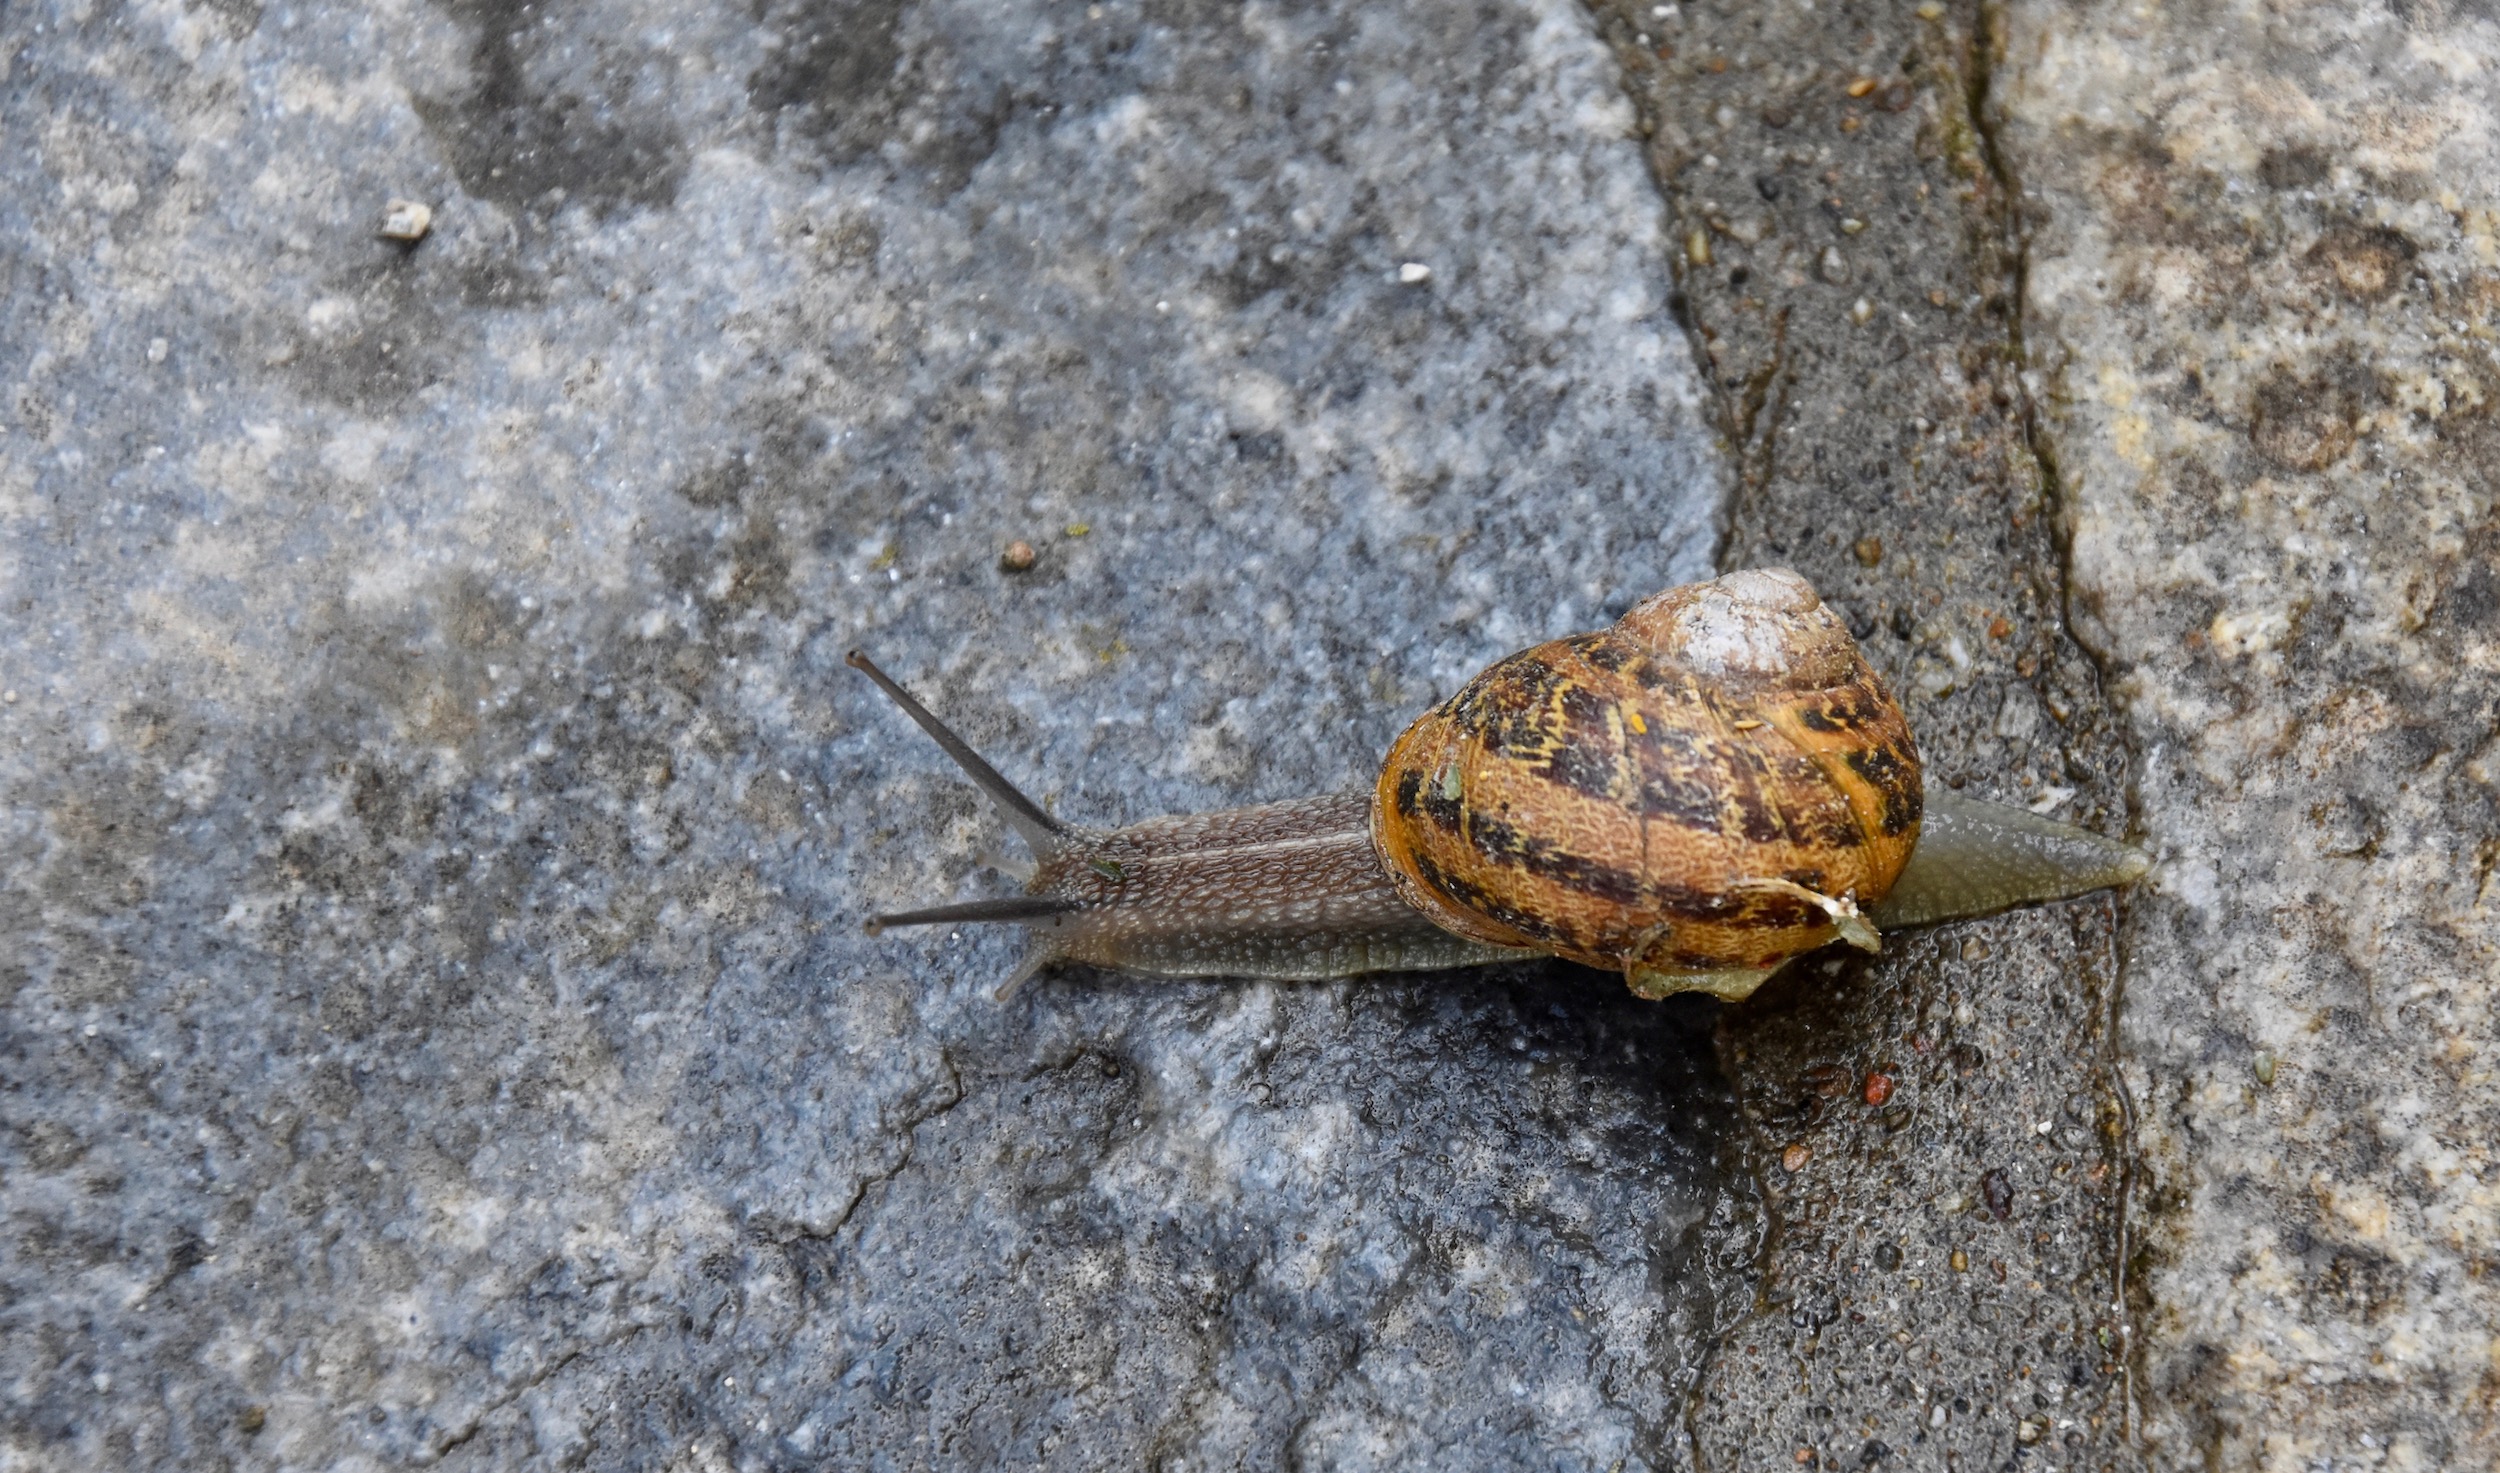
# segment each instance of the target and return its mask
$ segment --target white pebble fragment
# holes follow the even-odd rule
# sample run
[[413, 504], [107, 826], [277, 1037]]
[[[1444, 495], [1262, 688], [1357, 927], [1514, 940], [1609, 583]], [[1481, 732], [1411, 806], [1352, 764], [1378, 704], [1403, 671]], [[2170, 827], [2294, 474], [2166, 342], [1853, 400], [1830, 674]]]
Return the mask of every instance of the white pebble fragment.
[[169, 351], [168, 340], [162, 337], [153, 337], [147, 343], [145, 352], [146, 360], [151, 364], [160, 364], [165, 361]]
[[1870, 322], [1875, 314], [1875, 309], [1867, 298], [1859, 298], [1850, 309], [1849, 314], [1855, 324], [1863, 326]]
[[1419, 262], [1408, 262], [1401, 265], [1398, 270], [1398, 279], [1402, 284], [1413, 285], [1425, 283], [1431, 279], [1433, 272], [1429, 265]]
[[406, 243], [414, 243], [423, 239], [431, 229], [431, 208], [423, 202], [392, 198], [387, 204], [383, 221], [377, 233], [381, 238]]

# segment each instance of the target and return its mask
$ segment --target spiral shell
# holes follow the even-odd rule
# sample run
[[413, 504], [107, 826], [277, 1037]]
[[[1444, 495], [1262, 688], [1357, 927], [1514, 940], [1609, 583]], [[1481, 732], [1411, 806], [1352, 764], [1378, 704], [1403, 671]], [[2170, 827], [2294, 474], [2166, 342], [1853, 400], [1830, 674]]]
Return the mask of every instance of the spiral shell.
[[1888, 892], [1918, 841], [1923, 787], [1915, 745], [1899, 706], [1839, 620], [1796, 572], [1767, 568], [1668, 590], [1639, 604], [1609, 629], [1552, 641], [1499, 662], [1408, 728], [1389, 752], [1373, 797], [1373, 844], [1401, 895], [1444, 928], [1480, 943], [1544, 950], [1584, 964], [1625, 971], [1640, 992], [1668, 991], [1692, 977], [1762, 973], [1842, 935], [1871, 946], [1874, 932], [1855, 912]]

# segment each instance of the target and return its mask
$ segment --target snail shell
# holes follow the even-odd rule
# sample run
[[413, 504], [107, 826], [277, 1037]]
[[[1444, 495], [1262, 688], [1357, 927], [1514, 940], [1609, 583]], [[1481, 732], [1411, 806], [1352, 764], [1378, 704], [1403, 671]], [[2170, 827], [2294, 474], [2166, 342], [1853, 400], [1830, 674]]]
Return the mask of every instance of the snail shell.
[[1640, 603], [1608, 629], [1549, 642], [1499, 661], [1412, 725], [1391, 748], [1376, 788], [1373, 827], [1378, 852], [1400, 895], [1446, 930], [1489, 944], [1536, 949], [1643, 980], [1763, 971], [1854, 931], [1855, 907], [1885, 896], [1918, 842], [1923, 790], [1914, 741], [1898, 705], [1839, 620], [1797, 573], [1770, 568], [1669, 590]]

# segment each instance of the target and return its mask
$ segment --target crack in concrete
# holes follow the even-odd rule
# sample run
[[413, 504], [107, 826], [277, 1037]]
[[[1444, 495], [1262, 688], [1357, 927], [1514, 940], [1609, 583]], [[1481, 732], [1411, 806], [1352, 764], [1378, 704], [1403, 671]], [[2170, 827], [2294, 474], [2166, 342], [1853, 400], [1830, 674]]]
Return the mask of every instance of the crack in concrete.
[[[1998, 190], [2003, 215], [2001, 249], [2008, 300], [2004, 320], [2016, 370], [2014, 377], [2025, 445], [2036, 465], [2049, 539], [2057, 557], [2058, 596], [2055, 602], [2062, 631], [2092, 663], [2099, 695], [2106, 704], [2113, 686], [2112, 656], [2107, 640], [2088, 636], [2074, 615], [2074, 544], [2065, 509], [2066, 490], [2055, 443], [2034, 390], [2035, 368], [2024, 324], [2030, 289], [2030, 230], [2024, 218], [2023, 194], [2002, 138], [1994, 98], [2009, 23], [2002, 0], [1979, 0], [1967, 79], [1966, 109], [1984, 162]], [[2115, 957], [2105, 1007], [2106, 1071], [2120, 1114], [2110, 1312], [2116, 1324], [2122, 1372], [2121, 1437], [2131, 1447], [2140, 1446], [2137, 1383], [2143, 1353], [2130, 1304], [2131, 1213], [2138, 1175], [2137, 1111], [2123, 1068], [2121, 1019], [2129, 970], [2128, 897], [2116, 896]], [[2142, 763], [2131, 730], [2121, 722], [2115, 734], [2128, 762], [2121, 784], [2130, 833], [2143, 833], [2142, 795], [2136, 779]]]
[[937, 1105], [910, 1114], [889, 1135], [899, 1143], [899, 1152], [891, 1164], [863, 1175], [830, 1225], [820, 1230], [790, 1219], [758, 1216], [754, 1224], [757, 1235], [785, 1253], [799, 1242], [829, 1244], [836, 1240], [852, 1221], [873, 1189], [896, 1178], [914, 1162], [917, 1132], [926, 1124], [951, 1112], [967, 1098], [960, 1071], [948, 1050], [941, 1047], [937, 1054], [948, 1084]]
[[555, 1360], [509, 1386], [503, 1393], [480, 1404], [469, 1418], [430, 1445], [429, 1458], [437, 1461], [476, 1438], [496, 1415], [555, 1378], [582, 1358], [622, 1346], [653, 1328], [649, 1323], [637, 1323], [610, 1337], [575, 1346]]

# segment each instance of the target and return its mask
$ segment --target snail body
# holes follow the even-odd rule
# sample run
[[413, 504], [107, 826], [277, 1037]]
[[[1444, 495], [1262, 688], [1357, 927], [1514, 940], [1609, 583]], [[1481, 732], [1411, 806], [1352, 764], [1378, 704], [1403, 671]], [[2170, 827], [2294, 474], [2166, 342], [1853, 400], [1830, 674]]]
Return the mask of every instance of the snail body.
[[1154, 974], [1315, 978], [1460, 966], [1545, 954], [1621, 972], [1644, 997], [1694, 989], [1740, 999], [1791, 958], [1838, 940], [1876, 951], [1880, 926], [1927, 923], [2124, 884], [2144, 872], [2146, 857], [2125, 845], [2018, 810], [1926, 791], [1907, 719], [1844, 627], [1797, 573], [1768, 568], [1671, 589], [1640, 603], [1608, 629], [1549, 642], [1496, 663], [1416, 721], [1392, 746], [1371, 789], [1098, 829], [1065, 824], [1031, 802], [862, 654], [850, 656], [989, 793], [1037, 858], [1025, 895], [879, 916], [870, 927], [978, 921], [1021, 922], [1036, 940], [1002, 995], [1043, 967], [1066, 961]]

